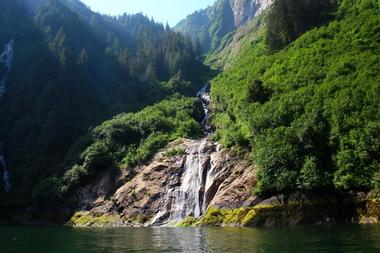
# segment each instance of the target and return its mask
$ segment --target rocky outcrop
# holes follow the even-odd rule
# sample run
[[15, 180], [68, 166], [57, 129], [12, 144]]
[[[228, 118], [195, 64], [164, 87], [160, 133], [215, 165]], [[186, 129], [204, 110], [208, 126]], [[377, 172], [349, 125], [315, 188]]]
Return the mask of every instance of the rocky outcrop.
[[210, 201], [209, 206], [220, 208], [230, 208], [245, 207], [253, 205], [257, 198], [252, 193], [253, 186], [255, 185], [255, 172], [253, 166], [246, 160], [240, 158], [229, 151], [221, 150], [213, 154], [211, 159], [214, 163], [215, 180], [213, 185], [208, 188], [211, 196], [215, 191], [215, 196]]
[[204, 51], [210, 51], [214, 52], [220, 50], [222, 38], [242, 27], [251, 20], [259, 15], [272, 4], [273, 0], [218, 0], [214, 5], [203, 10], [198, 11], [190, 15], [185, 19], [181, 21], [176, 25], [175, 30], [179, 31], [191, 37], [195, 43], [196, 39], [199, 41]]
[[235, 19], [235, 28], [239, 28], [255, 17], [261, 14], [263, 10], [267, 8], [272, 4], [273, 0], [230, 0], [230, 4], [231, 8], [233, 11]]
[[[235, 154], [231, 151], [221, 149], [219, 145], [206, 137], [198, 140], [180, 139], [171, 143], [157, 154], [150, 162], [145, 165], [125, 169], [118, 171], [107, 171], [97, 177], [96, 182], [80, 188], [77, 192], [77, 211], [70, 220], [70, 224], [80, 226], [235, 226], [263, 226], [292, 225], [306, 223], [335, 223], [339, 221], [346, 221], [360, 223], [379, 223], [379, 192], [373, 192], [367, 195], [363, 193], [301, 193], [283, 194], [263, 199], [253, 194], [252, 189], [256, 182], [254, 167], [245, 159]], [[210, 97], [208, 91], [208, 83], [198, 94], [200, 105], [204, 111], [204, 117], [201, 122], [206, 134], [211, 132], [208, 123]]]
[[302, 193], [282, 194], [270, 197], [264, 200], [256, 199], [256, 204], [247, 207], [229, 208], [220, 208], [210, 207], [205, 215], [199, 218], [189, 217], [177, 225], [182, 226], [237, 226], [260, 227], [285, 226], [290, 226], [302, 224], [325, 224], [348, 223], [363, 223], [367, 224], [379, 223], [379, 219], [380, 201], [378, 193], [372, 192], [367, 194], [363, 193], [352, 193], [348, 194], [338, 193]]
[[367, 194], [358, 194], [357, 198], [359, 199], [361, 204], [360, 208], [357, 209], [358, 214], [357, 217], [357, 222], [363, 224], [373, 224], [380, 223], [380, 190], [375, 190], [366, 195]]
[[245, 25], [240, 28], [232, 35], [228, 39], [221, 50], [216, 51], [211, 54], [207, 56], [206, 62], [214, 67], [221, 69], [227, 69], [232, 66], [236, 63], [236, 56], [241, 52], [251, 45], [254, 45], [258, 43], [262, 34], [265, 24], [264, 20], [265, 18], [265, 14], [258, 17], [256, 17]]
[[[77, 212], [71, 219], [69, 224], [79, 226], [157, 226], [165, 225], [176, 226], [289, 226], [299, 224], [332, 224], [340, 222], [359, 223], [380, 223], [380, 193], [376, 191], [369, 193], [302, 193], [282, 194], [262, 199], [251, 192], [256, 182], [254, 167], [246, 160], [236, 155], [231, 151], [221, 149], [218, 144], [206, 139], [196, 140], [182, 139], [171, 143], [157, 154], [148, 164], [131, 169], [126, 169], [115, 172], [106, 172], [98, 178], [97, 182], [81, 188], [77, 193], [78, 201]], [[189, 162], [193, 170], [189, 173]]]
[[[154, 157], [148, 164], [130, 170], [124, 169], [112, 177], [112, 173], [107, 172], [100, 176], [96, 183], [83, 187], [77, 192], [79, 212], [74, 215], [70, 222], [74, 225], [102, 226], [107, 225], [116, 226], [139, 226], [162, 225], [190, 216], [201, 216], [210, 206], [230, 208], [245, 206], [250, 206], [255, 200], [251, 193], [251, 188], [255, 181], [253, 168], [250, 163], [228, 151], [220, 149], [217, 144], [207, 139], [197, 140], [182, 139], [171, 143]], [[194, 163], [201, 176], [199, 184], [193, 184], [196, 186], [189, 186], [190, 182], [185, 181], [199, 180], [196, 174], [188, 177], [189, 163]], [[186, 194], [184, 203], [180, 203], [180, 194]], [[111, 217], [111, 222], [107, 224], [107, 217]], [[112, 185], [119, 185], [116, 189], [112, 189]], [[178, 208], [182, 213], [178, 214]]]

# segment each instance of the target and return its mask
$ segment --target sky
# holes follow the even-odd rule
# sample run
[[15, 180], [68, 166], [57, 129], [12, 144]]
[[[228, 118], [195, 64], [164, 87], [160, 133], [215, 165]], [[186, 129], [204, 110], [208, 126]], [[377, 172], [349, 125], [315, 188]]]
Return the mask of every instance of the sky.
[[91, 7], [92, 10], [103, 14], [116, 15], [126, 13], [132, 14], [141, 12], [157, 21], [165, 24], [168, 22], [170, 26], [174, 26], [181, 20], [195, 11], [206, 7], [213, 4], [216, 0], [81, 0], [82, 2]]

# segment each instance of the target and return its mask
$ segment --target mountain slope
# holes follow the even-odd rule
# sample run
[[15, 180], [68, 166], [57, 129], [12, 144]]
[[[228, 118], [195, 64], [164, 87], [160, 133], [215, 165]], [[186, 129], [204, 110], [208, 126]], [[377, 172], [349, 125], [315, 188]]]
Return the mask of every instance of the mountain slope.
[[[193, 93], [201, 82], [198, 73], [206, 70], [197, 60], [193, 46], [189, 40], [167, 28], [150, 20], [142, 15], [130, 16], [125, 15], [119, 19], [93, 13], [78, 1], [52, 0], [47, 1], [5, 0], [0, 2], [0, 40], [1, 48], [13, 38], [15, 52], [12, 66], [6, 82], [7, 89], [0, 101], [0, 141], [4, 143], [11, 176], [11, 189], [9, 195], [0, 194], [6, 200], [4, 209], [16, 206], [26, 207], [33, 204], [32, 196], [36, 186], [46, 178], [66, 170], [66, 163], [77, 157], [76, 148], [81, 146], [90, 127], [120, 112], [134, 111], [159, 100], [176, 92]], [[78, 9], [75, 4], [80, 4]]]
[[195, 43], [198, 40], [203, 49], [204, 52], [213, 51], [223, 47], [221, 44], [223, 37], [241, 27], [253, 18], [257, 16], [271, 4], [273, 0], [218, 0], [214, 5], [203, 10], [198, 11], [190, 15], [176, 25], [175, 30], [179, 31], [186, 35], [190, 36]]
[[[230, 56], [231, 66], [212, 81], [212, 120], [217, 132], [211, 137], [230, 150], [224, 150], [216, 143], [206, 137], [199, 140], [181, 140], [171, 143], [143, 165], [134, 167], [133, 158], [143, 158], [150, 151], [164, 146], [167, 142], [168, 131], [176, 136], [179, 128], [161, 127], [161, 118], [153, 128], [153, 136], [133, 143], [126, 136], [138, 136], [135, 125], [141, 125], [141, 133], [152, 134], [145, 127], [151, 125], [151, 118], [141, 111], [143, 123], [135, 123], [134, 116], [123, 115], [105, 123], [95, 130], [92, 144], [84, 151], [81, 162], [76, 165], [64, 176], [68, 181], [52, 181], [56, 183], [79, 182], [79, 187], [72, 193], [77, 201], [74, 210], [78, 211], [70, 220], [71, 224], [92, 226], [103, 225], [131, 226], [170, 225], [174, 222], [182, 221], [179, 225], [191, 226], [264, 226], [307, 223], [326, 223], [342, 221], [359, 222], [378, 221], [379, 208], [378, 201], [380, 146], [379, 81], [379, 7], [374, 0], [359, 2], [344, 1], [333, 11], [334, 15], [325, 23], [317, 25], [281, 50], [271, 50], [266, 39], [268, 27], [260, 26], [255, 22], [248, 24], [241, 40], [242, 45], [236, 54]], [[161, 131], [159, 135], [165, 142], [156, 142], [156, 131]], [[109, 159], [109, 154], [116, 154], [121, 156]], [[165, 116], [171, 118], [175, 110], [171, 111]], [[273, 18], [273, 12], [268, 12], [268, 18]], [[195, 127], [187, 133], [194, 133]]]
[[220, 49], [209, 53], [206, 57], [205, 62], [214, 68], [219, 69], [223, 69], [228, 68], [233, 65], [238, 58], [239, 53], [244, 50], [244, 48], [248, 47], [256, 43], [264, 33], [266, 24], [266, 18], [268, 11], [266, 11], [261, 14], [255, 17], [246, 24], [235, 31], [235, 32], [225, 36], [222, 41]]
[[197, 61], [199, 48], [183, 35], [139, 15], [126, 15], [116, 18], [93, 13], [76, 0], [35, 1], [27, 13], [17, 1], [4, 0], [0, 5], [0, 43], [8, 43], [11, 37], [15, 42], [15, 55], [7, 83], [7, 90], [0, 102], [0, 140], [4, 140], [6, 153], [0, 144], [1, 167], [5, 167], [4, 158], [9, 161], [11, 176], [10, 194], [0, 193], [0, 212], [3, 219], [37, 220], [60, 222], [70, 217], [73, 225], [157, 225], [182, 220], [181, 225], [259, 225], [290, 224], [314, 221], [320, 223], [342, 220], [355, 222], [379, 219], [380, 155], [380, 76], [380, 9], [379, 0], [278, 0], [266, 11], [254, 4], [266, 5], [270, 1], [219, 1], [212, 7], [196, 13], [181, 24], [182, 28], [193, 33], [193, 41], [203, 35], [205, 45], [210, 47], [208, 62], [225, 68], [211, 83], [211, 105], [208, 84], [198, 93], [198, 99], [182, 96], [193, 93], [208, 71]]
[[344, 190], [368, 190], [379, 187], [380, 116], [379, 111], [379, 52], [380, 48], [379, 31], [380, 18], [379, 1], [373, 0], [341, 1], [334, 19], [323, 26], [311, 30], [280, 51], [269, 51], [263, 36], [254, 43], [245, 47], [239, 54], [230, 68], [213, 80], [212, 95], [214, 110], [213, 122], [218, 128], [216, 136], [226, 146], [238, 145], [251, 151], [254, 163], [258, 165], [258, 183], [255, 188], [257, 193], [266, 194], [298, 190], [304, 191], [333, 189]]

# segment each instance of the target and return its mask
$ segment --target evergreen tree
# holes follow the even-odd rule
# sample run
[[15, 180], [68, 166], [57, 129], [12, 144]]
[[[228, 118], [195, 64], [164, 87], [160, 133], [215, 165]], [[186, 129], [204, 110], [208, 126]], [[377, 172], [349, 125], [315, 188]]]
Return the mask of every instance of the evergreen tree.
[[86, 65], [88, 62], [88, 55], [86, 49], [82, 49], [78, 56], [77, 60], [77, 64], [82, 65]]
[[336, 0], [275, 0], [267, 18], [267, 27], [268, 29], [266, 37], [266, 43], [272, 51], [281, 49], [292, 42], [302, 34], [311, 28], [326, 22], [331, 16], [331, 12], [336, 5]]
[[54, 39], [51, 43], [50, 46], [52, 50], [57, 56], [59, 60], [62, 65], [66, 65], [67, 60], [70, 55], [70, 50], [67, 46], [66, 41], [66, 35], [63, 27], [61, 27], [57, 33]]
[[121, 53], [118, 58], [118, 60], [122, 67], [125, 73], [128, 75], [130, 74], [131, 63], [131, 59], [130, 54], [128, 48], [125, 48]]

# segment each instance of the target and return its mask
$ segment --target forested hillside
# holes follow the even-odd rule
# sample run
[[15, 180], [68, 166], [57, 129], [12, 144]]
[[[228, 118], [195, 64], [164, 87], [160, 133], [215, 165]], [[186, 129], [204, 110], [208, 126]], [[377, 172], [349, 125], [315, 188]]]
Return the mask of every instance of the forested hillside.
[[168, 99], [135, 113], [126, 113], [115, 116], [113, 119], [106, 121], [92, 130], [90, 136], [88, 146], [81, 150], [75, 150], [81, 153], [70, 163], [71, 167], [66, 171], [61, 171], [43, 181], [36, 189], [33, 196], [35, 203], [40, 207], [48, 209], [60, 202], [66, 201], [66, 204], [74, 204], [71, 199], [80, 186], [82, 187], [96, 180], [97, 177], [108, 171], [113, 171], [116, 175], [119, 171], [126, 170], [130, 170], [130, 178], [134, 176], [133, 166], [143, 164], [153, 157], [156, 152], [170, 142], [180, 138], [197, 138], [203, 134], [199, 122], [202, 114], [195, 105], [195, 99], [176, 95]]
[[298, 1], [276, 0], [267, 18], [267, 27], [258, 39], [246, 44], [234, 62], [233, 66], [213, 80], [212, 85], [213, 122], [217, 128], [215, 137], [228, 147], [236, 146], [251, 152], [252, 161], [258, 166], [258, 183], [254, 190], [260, 194], [266, 194], [299, 190], [305, 191], [316, 190], [369, 190], [380, 186], [380, 102], [378, 98], [380, 94], [380, 4], [379, 0], [338, 1]]
[[4, 143], [11, 176], [11, 190], [2, 203], [9, 207], [14, 205], [25, 207], [33, 204], [32, 195], [38, 185], [47, 178], [66, 171], [69, 161], [79, 156], [76, 151], [86, 142], [89, 129], [118, 113], [135, 111], [175, 93], [194, 94], [202, 82], [202, 76], [208, 71], [197, 59], [199, 53], [188, 38], [141, 15], [125, 15], [118, 17], [103, 16], [91, 11], [79, 1], [53, 0], [1, 0], [0, 5], [0, 48], [13, 39], [15, 52], [12, 68], [6, 82], [6, 92], [0, 100], [0, 142]]
[[[1, 0], [0, 5], [0, 48], [6, 45], [14, 50], [13, 61], [6, 61], [3, 53], [0, 68], [1, 87], [0, 106], [0, 172], [9, 181], [0, 188], [0, 215], [22, 223], [28, 220], [47, 220], [60, 223], [69, 220], [74, 224], [111, 224], [138, 226], [149, 226], [181, 221], [183, 225], [250, 225], [266, 221], [289, 222], [291, 214], [286, 205], [293, 201], [292, 196], [300, 203], [300, 215], [293, 220], [313, 218], [318, 222], [323, 215], [303, 212], [303, 200], [309, 201], [312, 210], [315, 195], [319, 211], [336, 202], [335, 197], [320, 203], [319, 199], [332, 195], [347, 202], [333, 210], [325, 209], [326, 216], [352, 220], [367, 216], [376, 220], [378, 195], [372, 194], [380, 185], [380, 0], [218, 0], [213, 6], [190, 15], [173, 30], [140, 14], [112, 17], [93, 12], [78, 0]], [[349, 202], [352, 209], [366, 204], [367, 211], [354, 210], [348, 215], [337, 214]], [[278, 212], [286, 212], [288, 216], [264, 217], [281, 201]], [[367, 204], [353, 196], [359, 192], [370, 195]], [[218, 76], [202, 63], [206, 52], [206, 64], [219, 69]]]

